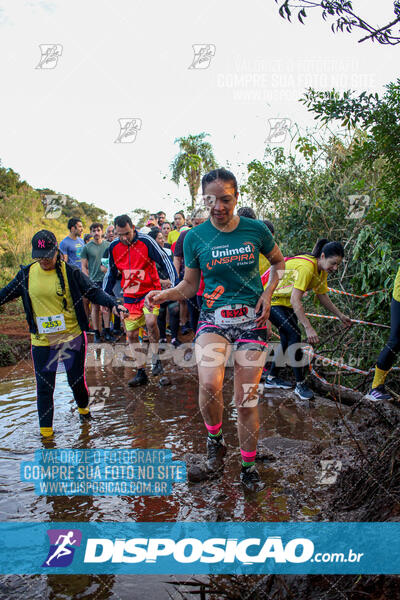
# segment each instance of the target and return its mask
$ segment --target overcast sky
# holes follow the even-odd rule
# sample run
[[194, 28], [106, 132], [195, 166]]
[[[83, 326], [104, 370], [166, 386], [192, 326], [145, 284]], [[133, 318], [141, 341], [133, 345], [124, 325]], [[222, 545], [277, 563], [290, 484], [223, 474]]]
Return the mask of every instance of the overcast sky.
[[[268, 120], [280, 118], [307, 128], [314, 120], [298, 100], [306, 87], [383, 91], [383, 85], [398, 78], [399, 47], [384, 47], [372, 42], [357, 43], [363, 32], [333, 34], [317, 12], [311, 11], [304, 27], [294, 19], [292, 25], [280, 17], [274, 0], [226, 0], [194, 2], [170, 1], [147, 2], [132, 0], [0, 0], [1, 109], [0, 114], [0, 157], [4, 166], [13, 168], [34, 187], [47, 187], [101, 207], [115, 215], [138, 208], [166, 211], [169, 217], [180, 206], [188, 203], [189, 195], [185, 184], [178, 187], [170, 181], [169, 167], [178, 149], [174, 141], [176, 137], [208, 132], [219, 164], [229, 166], [243, 182], [245, 166], [251, 159], [262, 158], [270, 131]], [[385, 24], [392, 16], [390, 0], [355, 0], [352, 5], [374, 24]], [[198, 63], [192, 68], [195, 44], [210, 44], [211, 60]], [[120, 119], [135, 119], [136, 133], [120, 140]], [[41, 62], [45, 44], [55, 45], [56, 60]]]

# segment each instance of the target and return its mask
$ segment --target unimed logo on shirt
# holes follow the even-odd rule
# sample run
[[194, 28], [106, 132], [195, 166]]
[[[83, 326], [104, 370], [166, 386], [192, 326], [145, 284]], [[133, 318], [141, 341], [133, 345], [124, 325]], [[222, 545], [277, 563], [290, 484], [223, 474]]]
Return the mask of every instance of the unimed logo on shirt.
[[242, 263], [249, 264], [255, 260], [255, 247], [253, 243], [249, 242], [245, 242], [237, 248], [229, 248], [228, 246], [224, 248], [214, 248], [211, 253], [212, 257], [212, 261], [207, 263], [207, 268], [212, 269], [215, 265], [232, 263], [235, 261]]

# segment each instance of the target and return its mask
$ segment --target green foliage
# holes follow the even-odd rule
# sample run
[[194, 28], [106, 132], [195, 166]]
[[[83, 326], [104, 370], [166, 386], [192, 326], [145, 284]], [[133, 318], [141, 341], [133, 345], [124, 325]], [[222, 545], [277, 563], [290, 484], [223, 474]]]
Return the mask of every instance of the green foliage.
[[9, 195], [17, 193], [19, 189], [25, 185], [27, 185], [26, 182], [21, 182], [19, 174], [11, 169], [5, 169], [1, 167], [1, 160], [0, 163], [0, 189], [3, 195]]
[[[60, 209], [61, 213], [60, 219], [67, 222], [69, 218], [74, 217], [79, 218], [82, 222], [83, 225], [89, 227], [92, 222], [104, 222], [107, 215], [107, 211], [86, 202], [80, 202], [68, 195], [59, 194], [57, 199], [56, 197], [52, 204]], [[46, 210], [46, 202], [45, 197], [48, 195], [57, 195], [57, 193], [52, 190], [47, 188], [43, 189], [36, 189], [40, 193], [42, 200], [43, 206]]]
[[352, 2], [348, 0], [303, 0], [297, 5], [290, 0], [275, 0], [275, 2], [280, 4], [279, 13], [282, 18], [287, 19], [290, 23], [292, 15], [292, 9], [299, 9], [297, 13], [298, 20], [303, 24], [307, 14], [306, 9], [315, 8], [321, 9], [321, 15], [324, 21], [328, 19], [334, 19], [331, 28], [333, 32], [344, 32], [351, 33], [355, 28], [368, 33], [358, 41], [360, 42], [367, 40], [376, 41], [381, 44], [386, 45], [395, 45], [400, 43], [400, 33], [399, 29], [400, 17], [400, 5], [399, 0], [392, 0], [394, 17], [387, 23], [377, 27], [368, 23], [366, 19], [356, 14], [353, 9]]
[[[399, 86], [398, 82], [388, 86], [384, 97], [362, 94], [358, 101], [348, 94], [341, 97], [335, 92], [317, 92], [310, 90], [306, 96], [309, 108], [326, 124], [317, 139], [313, 134], [299, 135], [294, 140], [295, 152], [285, 153], [283, 149], [267, 147], [263, 160], [254, 160], [248, 164], [248, 178], [241, 190], [256, 207], [260, 217], [267, 218], [274, 223], [277, 242], [286, 257], [312, 250], [316, 241], [322, 237], [343, 242], [346, 257], [341, 268], [336, 274], [330, 274], [328, 282], [330, 287], [358, 294], [381, 290], [387, 290], [363, 300], [332, 294], [332, 301], [351, 317], [381, 323], [388, 323], [390, 300], [400, 252], [400, 241], [397, 225], [400, 208], [400, 177], [398, 155], [396, 148], [400, 149], [400, 132], [397, 122], [400, 104]], [[330, 357], [337, 357], [343, 354], [345, 363], [356, 356], [360, 369], [369, 370], [385, 342], [388, 330], [356, 325], [348, 332], [343, 333], [339, 324], [332, 321], [312, 319], [323, 341], [316, 351]], [[327, 126], [332, 119], [339, 119], [346, 125], [347, 133], [332, 135]], [[325, 313], [324, 308], [315, 306], [315, 294], [308, 294], [304, 304], [308, 312]], [[347, 376], [346, 383], [359, 384], [358, 376]], [[369, 197], [369, 205], [365, 206], [361, 200]], [[355, 124], [363, 129], [354, 129]]]
[[80, 202], [67, 195], [60, 195], [55, 199], [54, 208], [58, 208], [59, 218], [47, 218], [48, 213], [45, 197], [47, 195], [57, 195], [52, 189], [35, 189], [26, 182], [21, 180], [19, 174], [12, 169], [3, 167], [0, 161], [0, 285], [4, 285], [13, 278], [19, 265], [28, 263], [31, 259], [31, 239], [34, 233], [41, 229], [48, 229], [54, 232], [59, 242], [68, 234], [67, 223], [70, 217], [77, 217], [81, 219], [84, 227], [88, 228], [91, 223], [97, 221], [103, 222], [107, 213], [103, 210], [85, 202]]
[[363, 92], [356, 97], [351, 91], [346, 91], [341, 95], [335, 91], [318, 92], [310, 87], [301, 100], [322, 124], [327, 124], [333, 121], [341, 121], [342, 125], [353, 131], [357, 126], [362, 132], [355, 130], [349, 161], [366, 164], [372, 170], [381, 169], [381, 176], [378, 182], [378, 191], [382, 192], [389, 205], [382, 208], [393, 212], [399, 209], [400, 187], [400, 79], [387, 85], [384, 95], [380, 98], [378, 94], [367, 94]]
[[200, 185], [202, 175], [213, 169], [217, 168], [217, 164], [214, 156], [212, 147], [210, 143], [203, 140], [210, 134], [203, 133], [177, 138], [174, 142], [179, 144], [180, 151], [174, 159], [171, 165], [172, 181], [179, 185], [181, 178], [185, 180], [188, 186], [191, 198], [191, 207], [194, 207], [195, 201]]
[[132, 210], [130, 214], [130, 216], [134, 225], [139, 229], [145, 225], [151, 213], [148, 210], [140, 208], [135, 208], [137, 209]]

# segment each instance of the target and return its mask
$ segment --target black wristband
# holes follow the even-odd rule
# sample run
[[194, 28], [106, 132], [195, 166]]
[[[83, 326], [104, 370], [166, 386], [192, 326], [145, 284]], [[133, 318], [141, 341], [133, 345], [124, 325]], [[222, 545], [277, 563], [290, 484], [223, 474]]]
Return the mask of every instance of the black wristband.
[[122, 312], [128, 312], [126, 308], [125, 309], [124, 305], [119, 303], [120, 304], [116, 304], [115, 306], [119, 314]]

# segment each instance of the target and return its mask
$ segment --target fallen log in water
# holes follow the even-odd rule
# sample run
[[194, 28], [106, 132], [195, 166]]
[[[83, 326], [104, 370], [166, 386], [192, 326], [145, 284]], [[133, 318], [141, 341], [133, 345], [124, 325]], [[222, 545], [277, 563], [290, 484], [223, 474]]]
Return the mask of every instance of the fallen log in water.
[[334, 384], [330, 384], [326, 383], [318, 377], [313, 373], [310, 374], [312, 381], [312, 387], [317, 391], [321, 393], [322, 391], [325, 396], [329, 396], [338, 401], [344, 404], [349, 405], [353, 405], [363, 400], [363, 395], [362, 393], [340, 385]]

